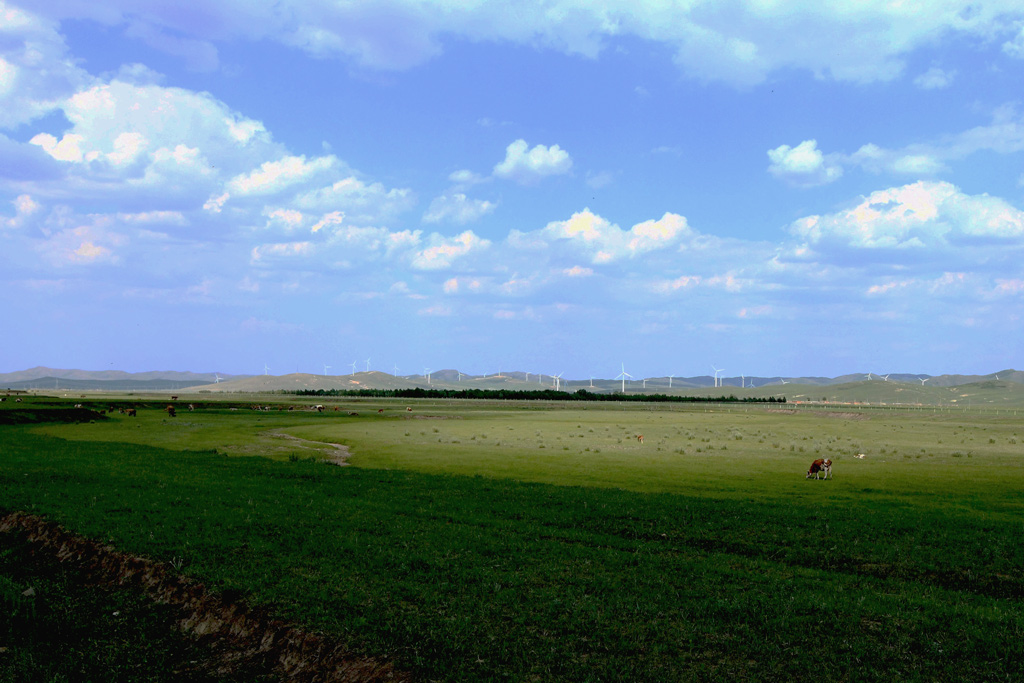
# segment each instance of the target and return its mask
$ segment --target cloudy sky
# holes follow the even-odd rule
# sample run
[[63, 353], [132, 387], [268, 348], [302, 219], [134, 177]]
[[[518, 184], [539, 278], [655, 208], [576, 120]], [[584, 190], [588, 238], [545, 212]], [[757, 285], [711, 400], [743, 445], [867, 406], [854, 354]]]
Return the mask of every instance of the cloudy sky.
[[453, 367], [472, 374], [519, 369], [582, 378], [616, 376], [622, 363], [635, 377], [710, 374], [713, 363], [730, 375], [837, 375], [849, 372], [986, 373], [1024, 365], [1024, 10], [1018, 0], [983, 2], [620, 1], [313, 0], [172, 2], [163, 0], [0, 0], [0, 372], [42, 365], [91, 369], [219, 371], [229, 373], [350, 372], [353, 365], [403, 374]]

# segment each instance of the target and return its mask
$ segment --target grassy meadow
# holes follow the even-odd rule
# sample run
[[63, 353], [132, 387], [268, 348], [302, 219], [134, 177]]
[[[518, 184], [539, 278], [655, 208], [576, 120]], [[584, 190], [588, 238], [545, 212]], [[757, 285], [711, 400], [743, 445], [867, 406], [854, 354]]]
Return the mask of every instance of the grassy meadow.
[[[237, 592], [309, 627], [341, 637], [359, 652], [389, 659], [421, 680], [602, 681], [730, 680], [997, 681], [1024, 679], [1024, 465], [1024, 426], [1012, 412], [785, 408], [629, 404], [576, 405], [438, 401], [408, 402], [333, 400], [322, 415], [295, 401], [298, 410], [253, 411], [244, 405], [211, 402], [170, 419], [157, 402], [140, 406], [137, 419], [116, 413], [80, 423], [2, 424], [10, 401], [0, 407], [0, 508], [35, 512], [120, 548], [168, 561], [219, 590]], [[818, 456], [834, 460], [834, 480], [808, 482], [805, 469]], [[350, 467], [328, 467], [322, 461], [337, 451], [331, 444], [348, 446]], [[69, 404], [38, 398], [21, 405], [44, 413]]]

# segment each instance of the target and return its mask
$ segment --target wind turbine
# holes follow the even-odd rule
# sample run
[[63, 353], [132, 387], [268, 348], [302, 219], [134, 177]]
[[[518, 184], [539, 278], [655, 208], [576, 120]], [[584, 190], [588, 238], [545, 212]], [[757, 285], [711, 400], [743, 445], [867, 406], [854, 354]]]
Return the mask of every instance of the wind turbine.
[[590, 388], [593, 388], [593, 382], [594, 378], [592, 375], [590, 378]]
[[265, 375], [268, 375], [269, 373], [269, 366], [265, 363], [264, 369], [265, 373]]
[[431, 383], [430, 378], [430, 369], [425, 367], [424, 370], [424, 375], [427, 379], [428, 383], [428, 385]]
[[646, 387], [646, 384], [647, 378], [643, 378], [642, 383], [643, 381], [643, 385], [642, 387], [645, 391]]
[[458, 375], [458, 381], [461, 382], [461, 378], [463, 375], [464, 374], [460, 372], [462, 371], [457, 371]]
[[870, 381], [872, 378], [872, 373], [868, 372], [866, 376], [866, 379]]
[[622, 372], [615, 379], [622, 379], [622, 393], [625, 393], [625, 382], [627, 377], [631, 379], [634, 377], [626, 372], [624, 368], [624, 364], [622, 364]]
[[222, 379], [217, 372], [216, 374], [215, 372], [215, 383], [219, 383]]
[[398, 375], [399, 368], [398, 368], [397, 364], [395, 364], [393, 369], [394, 371], [394, 376], [397, 377]]
[[352, 369], [352, 373], [350, 373], [354, 375], [356, 373], [356, 369], [357, 361], [353, 361], [350, 365]]
[[366, 371], [369, 372], [370, 370], [370, 360], [372, 360], [368, 357], [365, 362], [366, 364]]
[[674, 377], [674, 375], [669, 375], [669, 387], [671, 390], [672, 386], [672, 381]]
[[883, 377], [883, 380], [887, 382], [889, 377], [889, 374], [887, 374], [887, 375]]
[[552, 377], [554, 381], [555, 389], [556, 391], [560, 391], [560, 386], [561, 378], [564, 372], [557, 375], [553, 375]]
[[785, 380], [786, 379], [780, 378], [780, 379], [781, 383], [784, 385], [790, 383]]
[[924, 383], [928, 381], [931, 378], [917, 378], [920, 380], [922, 384], [923, 387], [924, 385]]
[[741, 388], [746, 388], [745, 381], [745, 376], [741, 374]]
[[324, 376], [326, 379], [327, 375], [327, 371], [331, 366], [324, 364]]
[[719, 369], [712, 365], [712, 367], [715, 373], [714, 377], [715, 381], [715, 387], [721, 386], [721, 382], [718, 376], [718, 372], [724, 372], [724, 369]]

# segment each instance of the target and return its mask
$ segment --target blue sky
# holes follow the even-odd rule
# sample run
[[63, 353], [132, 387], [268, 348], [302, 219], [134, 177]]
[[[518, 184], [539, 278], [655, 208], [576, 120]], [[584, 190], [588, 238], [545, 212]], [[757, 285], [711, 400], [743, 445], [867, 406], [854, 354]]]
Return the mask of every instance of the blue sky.
[[403, 375], [449, 367], [476, 374], [515, 369], [580, 378], [616, 376], [622, 363], [635, 377], [710, 374], [712, 363], [730, 375], [838, 375], [850, 372], [987, 373], [1021, 365], [1024, 289], [1024, 11], [1018, 3], [586, 2], [368, 2], [211, 0], [205, 3], [61, 0], [42, 4], [0, 0], [0, 279], [3, 285], [0, 372], [42, 365], [91, 369], [218, 371], [228, 373], [349, 372], [353, 363]]

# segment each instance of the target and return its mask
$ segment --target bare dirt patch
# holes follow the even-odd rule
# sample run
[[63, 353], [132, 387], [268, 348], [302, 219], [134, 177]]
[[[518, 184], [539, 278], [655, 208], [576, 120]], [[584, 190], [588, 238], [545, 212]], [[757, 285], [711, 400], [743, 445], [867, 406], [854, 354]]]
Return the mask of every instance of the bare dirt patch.
[[396, 670], [392, 663], [355, 655], [339, 641], [309, 632], [296, 625], [276, 618], [267, 611], [211, 592], [201, 583], [174, 571], [168, 564], [118, 551], [111, 546], [74, 534], [57, 524], [23, 512], [0, 513], [0, 533], [23, 533], [33, 550], [80, 571], [84, 581], [95, 585], [130, 586], [156, 602], [179, 608], [178, 627], [190, 634], [211, 653], [212, 666], [225, 676], [236, 670], [259, 671], [286, 680], [302, 683], [403, 682], [411, 680], [408, 673]]
[[[278, 431], [273, 431], [268, 433], [273, 437], [287, 439], [298, 443], [303, 448], [309, 448], [314, 450], [321, 451], [323, 447], [329, 447], [333, 453], [325, 460], [330, 464], [341, 466], [347, 466], [350, 453], [348, 446], [337, 444], [304, 439], [299, 437]], [[304, 444], [316, 444], [316, 446], [309, 446]]]

